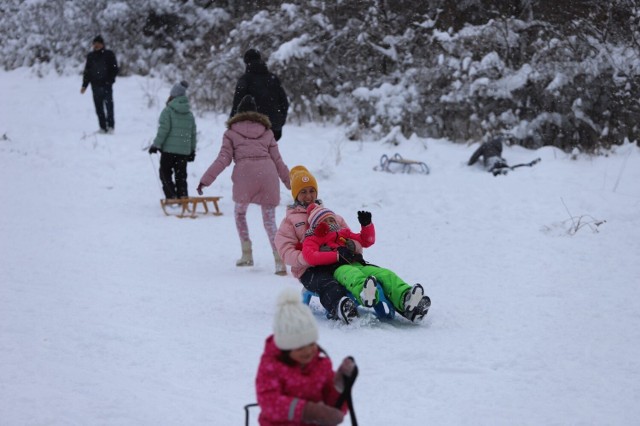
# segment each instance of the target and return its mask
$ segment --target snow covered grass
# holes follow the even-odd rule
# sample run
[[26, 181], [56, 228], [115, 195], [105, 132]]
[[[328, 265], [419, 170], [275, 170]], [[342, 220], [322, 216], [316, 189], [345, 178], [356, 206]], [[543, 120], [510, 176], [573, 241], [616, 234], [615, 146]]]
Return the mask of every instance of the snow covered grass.
[[[640, 188], [640, 151], [634, 144], [623, 145], [606, 157], [571, 157], [551, 147], [532, 152], [515, 146], [503, 153], [511, 164], [542, 158], [541, 164], [496, 177], [464, 164], [475, 148], [439, 140], [410, 140], [397, 147], [375, 142], [346, 142], [339, 128], [314, 124], [286, 125], [279, 149], [289, 167], [303, 163], [318, 177], [321, 199], [357, 229], [356, 210], [371, 210], [377, 229], [377, 243], [364, 254], [369, 261], [391, 268], [410, 283], [421, 282], [434, 303], [425, 322], [416, 326], [401, 319], [383, 324], [364, 311], [356, 324], [345, 326], [325, 320], [317, 302], [312, 302], [320, 327], [320, 343], [336, 362], [352, 354], [361, 368], [353, 393], [358, 420], [365, 425], [420, 424], [449, 425], [633, 425], [640, 415]], [[119, 79], [115, 86], [116, 134], [99, 136], [90, 93], [79, 95], [81, 76], [34, 78], [27, 69], [0, 73], [0, 177], [3, 203], [0, 230], [0, 425], [237, 425], [244, 421], [243, 405], [255, 401], [253, 382], [264, 339], [269, 335], [276, 296], [285, 287], [300, 288], [295, 278], [274, 276], [272, 258], [256, 205], [248, 210], [256, 267], [239, 269], [234, 266], [240, 252], [232, 214], [230, 167], [204, 194], [221, 196], [223, 216], [180, 219], [164, 217], [159, 204], [158, 158], [143, 151], [155, 134], [157, 118], [171, 86], [137, 77]], [[196, 161], [189, 166], [190, 193], [218, 151], [226, 117], [208, 113], [197, 116], [200, 137]], [[374, 172], [382, 154], [396, 154], [428, 163], [431, 175]], [[291, 196], [284, 187], [276, 219], [281, 220]], [[571, 215], [587, 223], [571, 236]], [[149, 102], [149, 87], [158, 87], [158, 102]]]

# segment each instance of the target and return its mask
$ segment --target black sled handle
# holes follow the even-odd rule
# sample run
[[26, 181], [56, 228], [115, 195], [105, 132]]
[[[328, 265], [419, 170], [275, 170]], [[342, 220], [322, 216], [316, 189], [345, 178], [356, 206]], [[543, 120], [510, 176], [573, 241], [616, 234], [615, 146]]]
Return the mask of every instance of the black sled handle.
[[[358, 375], [358, 368], [355, 364], [353, 372], [350, 376], [343, 375], [344, 385], [343, 391], [338, 399], [336, 403], [336, 408], [340, 408], [346, 400], [348, 407], [352, 426], [357, 426], [357, 421], [354, 410], [353, 405], [351, 394], [351, 390], [356, 379]], [[354, 360], [353, 357], [350, 357], [351, 360]]]
[[356, 364], [353, 372], [351, 376], [343, 375], [344, 385], [344, 389], [338, 399], [335, 405], [336, 408], [340, 408], [346, 400], [351, 399], [351, 389], [357, 377], [358, 373], [358, 368]]

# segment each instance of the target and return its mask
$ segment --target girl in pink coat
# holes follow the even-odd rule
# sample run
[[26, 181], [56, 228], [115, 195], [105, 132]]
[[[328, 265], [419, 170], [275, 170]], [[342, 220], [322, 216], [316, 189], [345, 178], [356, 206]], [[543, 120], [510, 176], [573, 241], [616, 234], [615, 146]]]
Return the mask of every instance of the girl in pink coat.
[[212, 184], [221, 172], [234, 161], [232, 198], [235, 203], [234, 214], [236, 225], [242, 248], [242, 257], [236, 262], [236, 266], [253, 266], [252, 246], [246, 219], [246, 214], [249, 204], [257, 204], [261, 206], [263, 223], [269, 239], [275, 260], [276, 269], [275, 274], [286, 275], [286, 268], [276, 250], [274, 240], [277, 229], [275, 218], [275, 209], [280, 201], [280, 195], [278, 177], [289, 190], [290, 188], [289, 170], [282, 159], [268, 117], [256, 112], [256, 104], [251, 96], [247, 95], [242, 100], [235, 115], [227, 122], [228, 129], [224, 134], [221, 148], [217, 157], [203, 175], [196, 191], [202, 196], [202, 189]]
[[353, 359], [348, 357], [343, 360], [337, 372], [333, 372], [331, 360], [317, 344], [318, 336], [317, 324], [308, 306], [301, 303], [299, 292], [288, 288], [279, 295], [273, 326], [274, 333], [267, 338], [256, 376], [256, 388], [258, 403], [261, 409], [259, 420], [260, 426], [336, 425], [342, 423], [347, 410], [345, 404], [339, 408], [334, 408], [344, 387], [344, 378], [354, 374], [355, 366]]
[[[291, 265], [292, 275], [308, 290], [317, 294], [323, 307], [327, 310], [329, 318], [342, 321], [348, 324], [353, 317], [357, 316], [356, 305], [351, 299], [347, 290], [334, 278], [333, 274], [335, 267], [332, 265], [312, 266], [305, 260], [302, 254], [302, 245], [308, 225], [307, 220], [307, 206], [312, 203], [322, 204], [318, 197], [318, 186], [315, 178], [306, 167], [299, 165], [292, 168], [290, 172], [291, 191], [293, 198], [293, 203], [287, 207], [286, 214], [277, 231], [275, 241], [278, 252], [286, 264]], [[343, 218], [336, 216], [336, 220], [344, 227], [348, 227]]]

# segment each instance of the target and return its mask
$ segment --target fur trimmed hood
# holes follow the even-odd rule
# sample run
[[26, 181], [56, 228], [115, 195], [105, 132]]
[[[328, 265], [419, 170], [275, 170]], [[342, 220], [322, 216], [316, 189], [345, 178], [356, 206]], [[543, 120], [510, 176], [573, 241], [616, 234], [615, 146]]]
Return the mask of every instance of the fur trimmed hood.
[[269, 119], [266, 115], [253, 111], [248, 111], [236, 114], [227, 121], [227, 128], [231, 129], [232, 124], [244, 121], [250, 121], [258, 123], [264, 125], [266, 129], [271, 129], [271, 123]]

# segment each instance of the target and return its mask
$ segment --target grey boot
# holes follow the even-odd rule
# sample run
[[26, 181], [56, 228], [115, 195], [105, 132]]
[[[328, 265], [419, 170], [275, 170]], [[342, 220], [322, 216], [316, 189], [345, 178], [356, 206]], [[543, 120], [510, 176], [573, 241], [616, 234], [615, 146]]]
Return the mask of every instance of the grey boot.
[[287, 272], [286, 267], [277, 251], [273, 251], [274, 258], [275, 262], [275, 274], [283, 276], [287, 275]]
[[242, 257], [236, 262], [236, 266], [240, 267], [247, 266], [253, 266], [252, 245], [250, 240], [241, 242], [242, 252]]
[[421, 284], [416, 284], [406, 291], [403, 299], [404, 301], [404, 313], [412, 313], [418, 304], [424, 296], [424, 290]]

